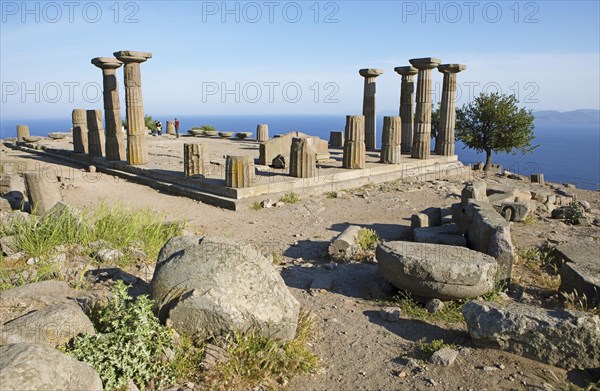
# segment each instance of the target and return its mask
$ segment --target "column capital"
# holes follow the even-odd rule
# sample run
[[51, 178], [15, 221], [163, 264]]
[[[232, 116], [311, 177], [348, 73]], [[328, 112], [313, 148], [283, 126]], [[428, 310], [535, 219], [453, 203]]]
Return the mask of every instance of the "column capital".
[[152, 53], [146, 52], [141, 52], [126, 50], [121, 51], [117, 51], [112, 54], [119, 60], [125, 63], [135, 62], [140, 63], [144, 62], [150, 58], [152, 58]]
[[442, 64], [438, 66], [438, 71], [442, 73], [458, 73], [462, 71], [467, 69], [467, 66], [464, 64]]
[[405, 76], [410, 76], [415, 75], [418, 73], [418, 69], [414, 67], [409, 65], [410, 66], [404, 66], [396, 67], [395, 66], [394, 71], [400, 75]]
[[97, 67], [103, 69], [116, 69], [122, 66], [123, 64], [124, 63], [115, 58], [109, 57], [96, 57], [91, 60], [91, 63]]
[[436, 68], [441, 62], [441, 60], [437, 58], [429, 57], [425, 57], [427, 58], [423, 58], [411, 59], [409, 60], [410, 64], [419, 70], [423, 70], [432, 69]]
[[383, 74], [385, 72], [381, 69], [372, 69], [368, 68], [366, 69], [360, 69], [359, 72], [360, 75], [366, 78], [369, 77], [377, 77]]

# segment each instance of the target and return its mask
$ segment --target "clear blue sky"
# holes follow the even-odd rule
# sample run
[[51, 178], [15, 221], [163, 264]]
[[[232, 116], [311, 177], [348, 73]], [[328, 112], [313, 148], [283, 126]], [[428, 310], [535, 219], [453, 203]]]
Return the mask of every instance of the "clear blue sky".
[[[534, 110], [598, 109], [600, 105], [600, 13], [598, 1], [468, 1], [446, 2], [401, 1], [260, 1], [254, 2], [168, 1], [116, 1], [33, 2], [1, 1], [0, 67], [2, 87], [1, 118], [51, 118], [68, 116], [73, 108], [103, 108], [97, 87], [101, 84], [101, 71], [89, 63], [92, 57], [109, 56], [116, 50], [135, 50], [152, 52], [154, 57], [142, 65], [142, 74], [145, 111], [151, 114], [197, 115], [220, 114], [353, 114], [361, 112], [363, 80], [358, 74], [359, 68], [382, 68], [386, 73], [377, 79], [377, 111], [394, 111], [398, 108], [400, 77], [392, 70], [396, 66], [407, 65], [410, 58], [436, 56], [446, 63], [466, 63], [469, 69], [458, 75], [461, 105], [483, 90], [516, 93], [523, 105]], [[439, 92], [442, 78], [436, 70], [433, 78]], [[118, 72], [121, 91], [123, 73], [121, 68]]]

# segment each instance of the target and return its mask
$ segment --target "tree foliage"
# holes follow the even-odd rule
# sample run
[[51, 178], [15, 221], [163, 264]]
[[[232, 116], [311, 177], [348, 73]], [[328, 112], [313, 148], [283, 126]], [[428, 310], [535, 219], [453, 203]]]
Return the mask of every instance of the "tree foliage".
[[[144, 121], [145, 125], [148, 129], [152, 131], [156, 131], [156, 129], [155, 120], [149, 115], [144, 115]], [[123, 128], [127, 129], [128, 125], [127, 123], [127, 119], [122, 119], [122, 124]]]
[[491, 154], [500, 152], [513, 153], [520, 151], [525, 154], [538, 147], [531, 144], [535, 137], [533, 132], [534, 126], [533, 122], [534, 117], [531, 112], [517, 106], [518, 102], [514, 95], [507, 96], [495, 93], [489, 94], [482, 93], [473, 101], [465, 105], [457, 111], [456, 124], [456, 139], [462, 141], [467, 147], [486, 154], [486, 163], [484, 169], [488, 169], [491, 163]]

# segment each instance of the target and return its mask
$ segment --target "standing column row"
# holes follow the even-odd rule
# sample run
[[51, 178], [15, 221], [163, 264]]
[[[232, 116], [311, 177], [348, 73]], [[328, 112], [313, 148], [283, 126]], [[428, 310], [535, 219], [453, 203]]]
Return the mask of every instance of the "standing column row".
[[444, 64], [438, 66], [438, 71], [443, 73], [443, 82], [442, 95], [440, 107], [439, 131], [436, 140], [436, 154], [446, 156], [450, 156], [455, 154], [455, 134], [456, 102], [456, 81], [457, 77], [456, 74], [466, 69], [466, 65], [462, 64]]
[[436, 58], [421, 58], [419, 59], [412, 59], [408, 61], [418, 70], [418, 75], [416, 95], [416, 105], [414, 134], [411, 157], [419, 159], [429, 159], [431, 151], [431, 125], [432, 103], [432, 78], [431, 80], [432, 69], [436, 68], [442, 61]]
[[124, 63], [124, 76], [126, 99], [127, 139], [127, 162], [132, 165], [143, 165], [148, 163], [148, 156], [144, 118], [140, 64], [152, 57], [152, 53], [129, 51], [118, 51], [113, 54], [117, 59]]
[[103, 76], [103, 86], [104, 108], [105, 121], [106, 143], [106, 159], [112, 161], [126, 160], [126, 146], [121, 124], [120, 103], [118, 92], [118, 84], [116, 76], [116, 70], [124, 63], [114, 58], [98, 57], [91, 60], [91, 63], [102, 70]]
[[417, 69], [411, 66], [395, 67], [394, 69], [397, 73], [402, 76], [401, 83], [400, 105], [399, 112], [402, 122], [401, 129], [401, 143], [402, 153], [410, 153], [412, 149], [414, 126], [414, 76], [418, 73]]
[[379, 69], [362, 69], [358, 71], [360, 75], [365, 78], [364, 85], [363, 110], [363, 114], [365, 118], [365, 143], [367, 150], [375, 150], [376, 146], [376, 103], [375, 99], [376, 91], [376, 87], [375, 78], [383, 74], [383, 70]]

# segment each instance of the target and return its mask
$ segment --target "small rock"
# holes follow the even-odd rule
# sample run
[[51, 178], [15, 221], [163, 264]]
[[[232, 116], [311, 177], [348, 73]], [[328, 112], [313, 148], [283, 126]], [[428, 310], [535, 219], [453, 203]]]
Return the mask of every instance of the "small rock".
[[281, 207], [285, 206], [285, 203], [281, 201], [279, 201], [275, 203], [274, 206], [277, 207]]
[[451, 366], [454, 362], [459, 353], [458, 351], [450, 348], [443, 348], [435, 352], [434, 352], [430, 359], [430, 362], [436, 365], [445, 366]]
[[428, 381], [427, 382], [432, 386], [436, 386], [437, 384], [437, 383], [434, 379], [430, 378], [426, 380]]
[[124, 254], [120, 251], [115, 249], [108, 248], [104, 248], [99, 250], [98, 250], [95, 255], [102, 263], [110, 263], [115, 261], [121, 258]]
[[481, 366], [477, 368], [480, 369], [484, 371], [495, 371], [499, 369], [497, 367], [489, 366]]
[[560, 189], [556, 189], [555, 192], [560, 195], [568, 197], [574, 197], [574, 193], [571, 191], [564, 188], [558, 188]]
[[94, 165], [90, 165], [89, 167], [88, 165], [88, 172], [93, 173], [97, 172], [96, 171], [96, 167]]
[[397, 376], [401, 378], [405, 378], [407, 375], [408, 374], [404, 371], [400, 371], [402, 372], [399, 372]]
[[429, 300], [426, 304], [425, 309], [430, 313], [434, 313], [439, 311], [443, 309], [444, 307], [444, 303], [440, 300], [436, 298]]
[[335, 193], [335, 198], [343, 198], [345, 196], [345, 192], [341, 191], [339, 191]]
[[401, 313], [401, 309], [397, 307], [385, 307], [380, 310], [380, 315], [382, 319], [387, 321], [394, 322], [400, 320]]
[[33, 265], [38, 263], [38, 258], [32, 257], [28, 259], [26, 263], [29, 265]]
[[503, 364], [496, 364], [497, 367], [501, 370], [505, 369], [505, 365]]

